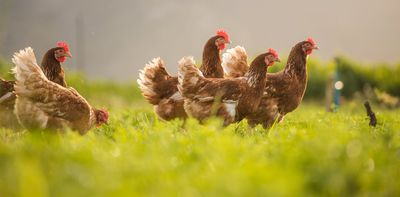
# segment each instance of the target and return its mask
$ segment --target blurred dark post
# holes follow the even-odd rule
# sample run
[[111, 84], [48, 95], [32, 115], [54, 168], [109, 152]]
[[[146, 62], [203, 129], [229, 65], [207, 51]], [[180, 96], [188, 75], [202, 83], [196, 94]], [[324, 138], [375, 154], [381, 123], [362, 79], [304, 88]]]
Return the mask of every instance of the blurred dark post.
[[335, 108], [337, 108], [339, 107], [341, 103], [340, 104], [341, 94], [341, 89], [342, 89], [344, 85], [342, 81], [340, 81], [340, 74], [338, 70], [338, 68], [340, 64], [341, 63], [339, 58], [336, 57], [335, 60], [336, 66], [334, 80], [335, 81], [334, 86], [334, 94], [333, 98], [335, 106]]
[[339, 107], [340, 105], [340, 98], [341, 94], [340, 89], [337, 88], [337, 85], [336, 85], [339, 80], [339, 74], [336, 70], [335, 79], [335, 84], [334, 99], [334, 103], [336, 107]]
[[328, 78], [325, 91], [325, 105], [326, 111], [331, 112], [333, 111], [332, 104], [333, 100], [334, 84], [334, 75], [332, 74], [331, 73], [328, 77]]
[[81, 11], [79, 13], [76, 18], [76, 50], [77, 52], [75, 56], [77, 60], [77, 70], [81, 72], [85, 72], [85, 40], [84, 31], [85, 33], [84, 24], [84, 17]]

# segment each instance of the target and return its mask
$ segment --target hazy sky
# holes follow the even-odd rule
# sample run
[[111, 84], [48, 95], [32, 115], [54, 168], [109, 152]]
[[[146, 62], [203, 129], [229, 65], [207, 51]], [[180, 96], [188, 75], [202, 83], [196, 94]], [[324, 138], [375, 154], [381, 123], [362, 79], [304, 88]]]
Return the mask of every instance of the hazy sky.
[[[155, 0], [132, 1], [128, 0], [29, 0], [0, 0], [0, 55], [11, 60], [11, 53], [28, 45], [34, 48], [39, 59], [48, 48], [53, 47], [59, 39], [69, 42], [73, 58], [65, 62], [66, 71], [78, 68], [77, 63], [93, 78], [110, 78], [120, 80], [132, 80], [137, 78], [138, 70], [154, 57], [162, 57], [166, 62], [168, 70], [172, 73], [176, 72], [177, 62], [182, 56], [192, 55], [200, 62], [203, 46], [207, 39], [214, 34], [217, 28], [224, 28], [230, 35], [233, 42], [232, 46], [243, 45], [250, 56], [254, 56], [270, 47], [277, 49], [282, 55], [286, 54], [294, 44], [308, 37], [313, 37], [321, 49], [312, 55], [325, 61], [338, 54], [343, 54], [360, 61], [393, 63], [400, 61], [400, 0], [296, 0], [254, 1], [220, 0], [211, 1]], [[83, 29], [77, 29], [80, 17]], [[80, 39], [77, 32], [81, 32], [82, 43], [76, 41]]]

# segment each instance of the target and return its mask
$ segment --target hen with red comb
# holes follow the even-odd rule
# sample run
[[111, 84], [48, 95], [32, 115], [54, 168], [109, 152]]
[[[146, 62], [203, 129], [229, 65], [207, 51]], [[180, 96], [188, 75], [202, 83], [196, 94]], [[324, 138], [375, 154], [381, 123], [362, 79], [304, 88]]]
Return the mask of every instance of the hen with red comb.
[[96, 116], [96, 126], [98, 126], [98, 127], [108, 122], [109, 114], [107, 110], [106, 109], [102, 109], [98, 110], [99, 109], [94, 109]]
[[230, 44], [231, 42], [228, 34], [223, 29], [219, 29], [218, 31], [217, 29], [216, 36], [217, 36], [216, 41], [216, 45], [220, 51], [224, 50], [226, 46], [226, 44]]
[[[61, 41], [56, 43], [56, 46], [48, 50], [43, 57], [41, 64], [41, 68], [47, 78], [47, 79], [64, 87], [67, 87], [64, 71], [61, 65], [61, 63], [65, 61], [66, 57], [71, 57], [71, 53], [70, 53], [68, 44]], [[8, 88], [6, 93], [1, 93], [0, 98], [0, 111], [6, 112], [3, 109], [7, 110], [7, 117], [10, 117], [9, 119], [16, 119], [14, 112], [13, 114], [14, 109], [14, 105], [16, 98], [13, 87], [12, 88], [8, 90]], [[15, 125], [16, 121], [7, 121], [8, 123], [12, 123], [11, 126]], [[12, 84], [16, 81], [3, 81]], [[2, 117], [6, 117], [4, 112]], [[0, 86], [4, 83], [1, 81]], [[5, 90], [7, 89], [2, 89]]]
[[303, 46], [303, 50], [307, 55], [311, 55], [313, 51], [313, 50], [318, 49], [318, 48], [315, 42], [312, 38], [307, 38], [306, 42], [308, 43]]
[[58, 41], [60, 42], [57, 42], [57, 46], [48, 50], [44, 56], [41, 63], [41, 67], [44, 73], [49, 80], [54, 82], [64, 87], [68, 86], [67, 85], [65, 80], [65, 76], [64, 71], [61, 65], [66, 59], [67, 57], [71, 57], [71, 53], [69, 49], [69, 47], [67, 43], [62, 41]]
[[207, 78], [203, 77], [197, 68], [192, 57], [185, 57], [180, 60], [179, 64], [179, 83], [178, 88], [184, 99], [184, 103], [185, 110], [190, 116], [202, 121], [210, 117], [215, 115], [224, 119], [224, 125], [239, 121], [256, 110], [263, 94], [263, 90], [265, 86], [266, 74], [267, 67], [273, 65], [274, 62], [279, 61], [276, 51], [274, 54], [269, 51], [256, 57], [251, 64], [248, 71], [244, 77], [236, 79], [229, 79]]
[[216, 31], [216, 36], [211, 37], [206, 43], [204, 47], [203, 52], [202, 65], [200, 66], [200, 70], [203, 74], [205, 77], [212, 78], [223, 78], [224, 74], [223, 69], [221, 65], [221, 58], [220, 53], [224, 48], [225, 50], [226, 44], [230, 43], [229, 35], [224, 30], [220, 29]]
[[286, 66], [282, 71], [275, 73], [268, 73], [263, 97], [257, 110], [257, 111], [251, 114], [248, 119], [251, 125], [261, 124], [266, 128], [270, 127], [275, 121], [281, 121], [287, 113], [291, 112], [297, 108], [300, 104], [304, 95], [306, 89], [308, 76], [307, 75], [307, 57], [311, 54], [313, 50], [318, 49], [315, 42], [312, 38], [309, 38], [304, 41], [298, 43], [291, 49]]
[[16, 65], [13, 69], [16, 78], [15, 91], [17, 97], [14, 110], [20, 124], [27, 128], [42, 129], [48, 128], [55, 129], [63, 129], [66, 127], [79, 131], [80, 134], [84, 134], [93, 127], [107, 122], [108, 118], [108, 112], [104, 110], [98, 110], [91, 106], [77, 91], [70, 87], [66, 88], [49, 81], [42, 72], [38, 65], [32, 48], [29, 47], [14, 54], [12, 61]]

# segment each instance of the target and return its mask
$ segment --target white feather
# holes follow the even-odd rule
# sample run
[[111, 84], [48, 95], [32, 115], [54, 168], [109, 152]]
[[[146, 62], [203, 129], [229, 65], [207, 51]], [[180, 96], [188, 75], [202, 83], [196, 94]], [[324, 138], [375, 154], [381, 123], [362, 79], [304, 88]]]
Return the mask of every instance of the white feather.
[[179, 91], [175, 93], [169, 98], [176, 101], [178, 101], [183, 99], [183, 98]]
[[238, 102], [239, 101], [228, 100], [224, 100], [222, 101], [226, 109], [226, 110], [231, 118], [235, 118], [236, 114], [236, 109]]
[[243, 46], [236, 46], [236, 47], [229, 49], [222, 55], [222, 61], [221, 65], [223, 69], [225, 74], [228, 74], [232, 72], [234, 68], [232, 66], [237, 64], [240, 59], [245, 58], [247, 59], [247, 54]]

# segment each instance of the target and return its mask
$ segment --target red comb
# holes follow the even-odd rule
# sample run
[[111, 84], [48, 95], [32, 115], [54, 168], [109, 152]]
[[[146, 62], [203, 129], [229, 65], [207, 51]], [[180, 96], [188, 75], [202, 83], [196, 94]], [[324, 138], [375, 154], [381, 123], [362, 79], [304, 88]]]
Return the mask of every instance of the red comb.
[[268, 51], [270, 53], [275, 57], [278, 58], [278, 53], [276, 52], [277, 51], [272, 48], [269, 48]]
[[218, 29], [216, 33], [218, 36], [222, 36], [226, 41], [230, 41], [229, 36], [223, 29], [219, 29], [219, 31]]
[[108, 113], [107, 109], [104, 108], [100, 110], [104, 113], [105, 113], [106, 117], [107, 121], [109, 117], [109, 111]]
[[58, 41], [60, 42], [57, 42], [57, 46], [59, 47], [63, 47], [64, 49], [64, 50], [68, 52], [69, 51], [69, 47], [68, 44], [62, 41]]
[[315, 41], [310, 37], [311, 38], [307, 38], [308, 43], [309, 41], [314, 47], [316, 45]]

